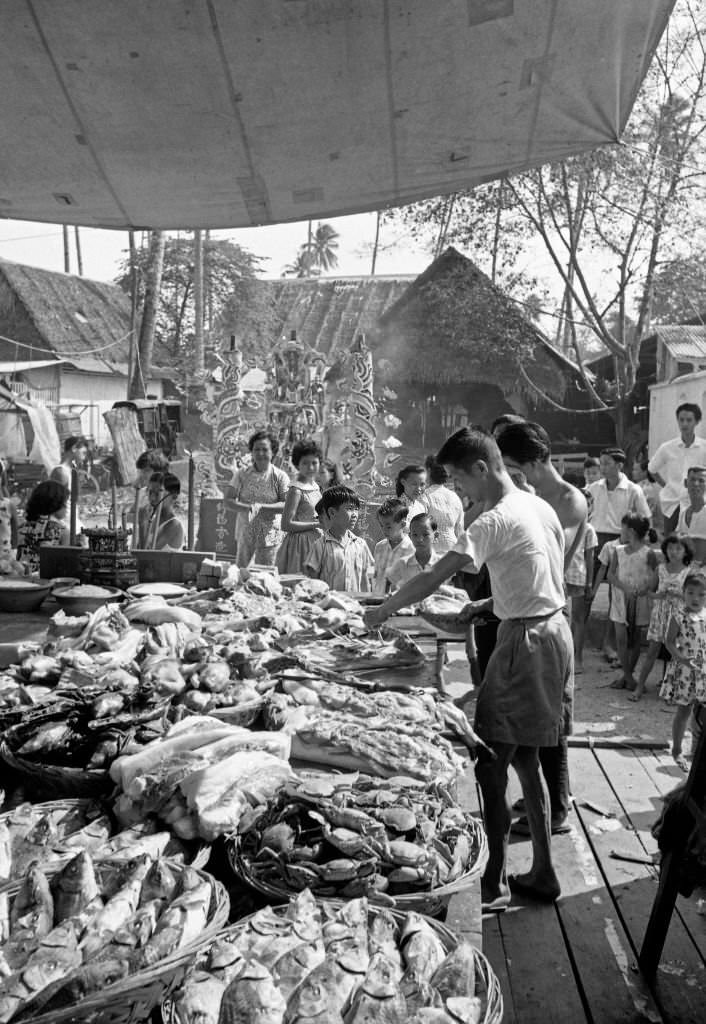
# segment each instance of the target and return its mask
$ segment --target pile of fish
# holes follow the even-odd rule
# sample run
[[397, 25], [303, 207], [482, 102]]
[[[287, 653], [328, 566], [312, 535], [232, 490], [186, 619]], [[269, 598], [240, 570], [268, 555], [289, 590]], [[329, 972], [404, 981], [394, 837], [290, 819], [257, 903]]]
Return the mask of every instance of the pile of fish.
[[172, 726], [163, 738], [147, 745], [136, 754], [119, 757], [111, 766], [110, 775], [121, 791], [114, 808], [119, 821], [127, 825], [139, 822], [149, 813], [164, 821], [181, 839], [201, 838], [211, 841], [221, 834], [229, 834], [261, 812], [283, 787], [291, 775], [289, 764], [290, 740], [285, 733], [257, 732], [227, 724], [208, 716], [191, 716]]
[[45, 866], [66, 859], [82, 849], [91, 849], [104, 843], [110, 836], [112, 830], [110, 820], [99, 804], [88, 800], [40, 804], [23, 803], [0, 817], [0, 885], [22, 877], [32, 862], [41, 861]]
[[38, 865], [45, 874], [53, 874], [82, 850], [89, 851], [94, 858], [115, 860], [142, 854], [158, 857], [164, 855], [174, 860], [189, 859], [193, 851], [165, 828], [160, 829], [155, 818], [148, 818], [126, 828], [116, 830], [111, 819], [98, 802], [83, 799], [35, 804], [23, 803], [0, 816], [0, 890], [4, 891], [21, 880], [31, 865]]
[[179, 1024], [386, 1024], [477, 1024], [485, 1019], [487, 1004], [484, 980], [476, 969], [478, 953], [465, 941], [450, 950], [431, 921], [418, 914], [397, 915], [369, 907], [365, 898], [341, 904], [317, 903], [309, 892], [303, 892], [286, 907], [261, 910], [241, 925], [233, 927], [216, 940], [177, 993], [173, 1004]]
[[263, 816], [234, 841], [233, 861], [243, 878], [257, 886], [260, 882], [284, 895], [308, 888], [317, 896], [350, 898], [365, 895], [377, 902], [394, 902], [390, 896], [430, 893], [456, 882], [473, 869], [481, 870], [484, 847], [480, 825], [460, 808], [442, 787], [402, 777], [383, 780], [361, 775], [301, 773], [291, 780]]
[[[94, 861], [87, 851], [80, 852], [51, 881], [37, 864], [30, 866], [14, 899], [3, 901], [0, 934], [0, 1024], [64, 1008], [105, 990], [128, 976], [154, 966], [198, 940], [211, 922], [217, 905], [227, 908], [225, 897], [217, 901], [217, 883], [206, 874], [144, 853], [125, 861]], [[219, 925], [225, 913], [219, 913]]]

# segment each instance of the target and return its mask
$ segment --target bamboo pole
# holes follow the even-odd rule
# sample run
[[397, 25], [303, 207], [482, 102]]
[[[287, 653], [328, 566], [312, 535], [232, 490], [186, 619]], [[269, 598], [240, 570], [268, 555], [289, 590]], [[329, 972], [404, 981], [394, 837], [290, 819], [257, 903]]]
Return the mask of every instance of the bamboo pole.
[[194, 515], [195, 511], [194, 502], [194, 491], [195, 469], [193, 455], [189, 455], [188, 485], [187, 538], [187, 549], [190, 551], [194, 550]]
[[71, 468], [71, 499], [70, 522], [70, 537], [69, 535], [70, 546], [76, 546], [77, 542], [77, 515], [79, 496], [79, 480], [77, 468]]
[[135, 496], [133, 510], [133, 532], [131, 548], [133, 550], [139, 547], [139, 516], [140, 494], [141, 488], [136, 485], [135, 492]]

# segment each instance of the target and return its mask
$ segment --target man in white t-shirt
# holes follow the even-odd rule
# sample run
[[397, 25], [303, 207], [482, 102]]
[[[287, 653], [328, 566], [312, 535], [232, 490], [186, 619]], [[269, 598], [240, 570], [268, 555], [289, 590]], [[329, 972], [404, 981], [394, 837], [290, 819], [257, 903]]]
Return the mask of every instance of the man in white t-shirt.
[[[443, 556], [428, 572], [417, 576], [365, 617], [370, 626], [379, 625], [397, 609], [421, 601], [457, 571], [477, 572], [487, 564], [493, 598], [472, 603], [478, 613], [491, 606], [501, 621], [496, 646], [490, 658], [478, 696], [475, 727], [480, 737], [495, 751], [494, 759], [481, 749], [475, 773], [482, 790], [490, 855], [482, 883], [482, 899], [485, 910], [501, 910], [509, 904], [512, 891], [539, 900], [554, 901], [561, 891], [551, 858], [549, 801], [539, 765], [538, 748], [557, 746], [562, 735], [570, 732], [573, 690], [573, 656], [571, 632], [563, 612], [564, 533], [554, 510], [542, 499], [517, 489], [510, 478], [494, 438], [478, 430], [463, 428], [446, 441], [438, 456], [467, 495], [484, 508], [450, 552]], [[521, 781], [532, 842], [533, 860], [529, 873], [513, 877], [506, 875], [506, 857], [511, 815], [506, 793], [509, 764], [513, 765]]]
[[675, 530], [677, 524], [680, 506], [686, 504], [687, 496], [684, 483], [689, 467], [696, 465], [706, 465], [706, 439], [696, 435], [695, 430], [702, 418], [701, 408], [695, 403], [683, 403], [676, 408], [676, 416], [681, 436], [662, 443], [648, 462], [648, 469], [662, 489], [659, 496], [660, 504], [664, 517], [664, 531], [666, 536]]
[[636, 484], [629, 480], [622, 470], [626, 459], [625, 452], [618, 448], [605, 448], [600, 453], [600, 466], [603, 477], [588, 487], [593, 500], [592, 524], [597, 534], [600, 549], [603, 544], [620, 536], [622, 518], [628, 514], [636, 514], [650, 519], [650, 510], [643, 490]]

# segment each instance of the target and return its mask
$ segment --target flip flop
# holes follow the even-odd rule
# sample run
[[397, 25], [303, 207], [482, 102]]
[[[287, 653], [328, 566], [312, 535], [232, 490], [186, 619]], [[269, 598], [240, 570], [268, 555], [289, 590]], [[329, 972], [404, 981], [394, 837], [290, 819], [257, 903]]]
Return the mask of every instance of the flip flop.
[[511, 900], [511, 895], [509, 894], [506, 896], [500, 895], [491, 900], [481, 902], [481, 907], [482, 914], [495, 914], [504, 913], [509, 907]]
[[517, 876], [509, 875], [507, 881], [512, 893], [541, 903], [551, 904], [555, 902], [561, 894], [559, 893], [554, 896], [536, 889], [530, 885], [521, 881]]
[[[528, 837], [531, 835], [528, 821], [526, 817], [521, 817], [512, 823], [510, 832], [513, 834]], [[551, 825], [551, 836], [568, 834], [572, 831], [572, 827], [568, 821]]]

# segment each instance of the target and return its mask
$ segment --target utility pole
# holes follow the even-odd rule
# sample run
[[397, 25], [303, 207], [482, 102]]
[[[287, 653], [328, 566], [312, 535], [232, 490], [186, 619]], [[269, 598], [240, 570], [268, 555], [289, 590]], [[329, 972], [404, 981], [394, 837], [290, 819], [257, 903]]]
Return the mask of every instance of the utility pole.
[[128, 398], [130, 397], [129, 392], [134, 374], [137, 319], [138, 290], [137, 285], [137, 256], [134, 231], [129, 230], [128, 235], [130, 267], [130, 296], [131, 300], [128, 369], [127, 383], [128, 387]]
[[378, 250], [379, 238], [382, 212], [377, 210], [376, 221], [375, 239], [372, 256], [371, 276], [375, 276], [376, 265]]
[[70, 261], [69, 238], [69, 230], [67, 225], [62, 225], [64, 261], [64, 272], [68, 274], [70, 271]]
[[75, 238], [75, 243], [77, 263], [78, 275], [83, 277], [83, 268], [81, 248], [79, 229], [79, 226], [74, 226]]
[[194, 334], [194, 373], [198, 375], [202, 374], [205, 368], [204, 335], [204, 295], [203, 234], [201, 229], [195, 229], [194, 234], [194, 317], [195, 321]]

